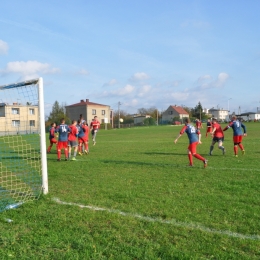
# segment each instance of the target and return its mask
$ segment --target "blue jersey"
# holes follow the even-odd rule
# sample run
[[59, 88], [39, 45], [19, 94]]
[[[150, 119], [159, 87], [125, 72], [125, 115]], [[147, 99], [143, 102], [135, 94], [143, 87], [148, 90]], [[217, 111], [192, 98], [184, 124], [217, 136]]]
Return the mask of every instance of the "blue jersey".
[[229, 125], [223, 129], [224, 131], [230, 128], [234, 129], [233, 130], [233, 135], [235, 136], [239, 136], [243, 135], [242, 129], [242, 127], [245, 134], [246, 132], [246, 127], [243, 123], [238, 120], [233, 120], [235, 121], [231, 121]]
[[81, 125], [76, 125], [76, 126], [78, 130], [78, 137], [82, 138], [83, 137], [85, 136], [85, 132]]
[[55, 132], [60, 134], [59, 135], [58, 141], [63, 141], [61, 142], [68, 141], [68, 134], [71, 130], [68, 125], [64, 124], [62, 124], [58, 126], [55, 131]]
[[198, 142], [199, 141], [198, 136], [199, 132], [200, 133], [198, 129], [196, 129], [193, 125], [189, 124], [186, 125], [181, 129], [180, 134], [184, 134], [182, 133], [186, 132], [189, 140], [190, 145], [191, 144], [195, 142]]

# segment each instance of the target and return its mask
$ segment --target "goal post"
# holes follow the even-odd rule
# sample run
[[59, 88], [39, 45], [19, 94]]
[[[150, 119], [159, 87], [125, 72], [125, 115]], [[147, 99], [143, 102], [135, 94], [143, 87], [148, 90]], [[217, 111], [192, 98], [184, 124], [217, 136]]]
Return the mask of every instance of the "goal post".
[[17, 206], [29, 200], [37, 199], [42, 193], [47, 195], [48, 191], [47, 156], [46, 155], [46, 138], [44, 108], [43, 79], [40, 78], [12, 84], [0, 86], [0, 211]]

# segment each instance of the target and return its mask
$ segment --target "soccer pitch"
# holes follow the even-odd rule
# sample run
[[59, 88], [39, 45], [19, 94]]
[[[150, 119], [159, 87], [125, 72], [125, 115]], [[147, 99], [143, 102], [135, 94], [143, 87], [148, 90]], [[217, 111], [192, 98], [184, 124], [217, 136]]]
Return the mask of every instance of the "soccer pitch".
[[58, 162], [54, 148], [48, 157], [49, 194], [36, 201], [27, 203], [18, 208], [1, 213], [0, 259], [150, 259], [260, 259], [260, 172], [259, 123], [246, 123], [248, 136], [243, 139], [246, 154], [237, 158], [233, 157], [232, 129], [226, 131], [224, 145], [227, 151], [225, 156], [215, 145], [213, 156], [208, 156], [211, 137], [205, 138], [206, 125], [202, 130], [202, 144], [197, 146], [197, 152], [208, 159], [208, 167], [204, 170], [202, 162], [194, 158], [194, 167], [187, 167], [188, 161], [187, 153], [188, 139], [185, 133], [175, 145], [174, 141], [180, 130], [181, 126], [162, 126], [107, 130], [98, 131], [95, 147], [90, 140], [90, 155], [77, 156], [77, 161], [64, 161]]

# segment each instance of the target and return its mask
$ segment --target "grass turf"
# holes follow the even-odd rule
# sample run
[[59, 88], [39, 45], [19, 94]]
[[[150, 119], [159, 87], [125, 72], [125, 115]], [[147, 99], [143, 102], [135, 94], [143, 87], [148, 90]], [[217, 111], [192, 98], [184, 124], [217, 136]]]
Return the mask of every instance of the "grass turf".
[[[58, 161], [54, 150], [48, 156], [49, 194], [41, 197], [38, 201], [27, 203], [16, 209], [1, 213], [0, 259], [207, 259], [260, 259], [260, 210], [259, 183], [260, 179], [258, 135], [259, 123], [247, 123], [248, 136], [243, 139], [247, 155], [236, 158], [233, 155], [232, 130], [225, 132], [225, 146], [227, 153], [223, 156], [216, 144], [212, 156], [208, 156], [211, 137], [205, 138], [205, 127], [202, 131], [202, 143], [196, 151], [209, 160], [208, 167], [204, 170], [202, 162], [194, 158], [194, 167], [188, 167], [188, 158], [186, 152], [188, 141], [186, 135], [182, 136], [176, 145], [174, 141], [180, 130], [181, 126], [162, 126], [125, 129], [102, 130], [97, 133], [97, 144], [93, 147], [90, 141], [90, 155], [77, 156], [77, 161]], [[55, 202], [56, 197], [65, 204]], [[9, 224], [5, 219], [12, 219]]]

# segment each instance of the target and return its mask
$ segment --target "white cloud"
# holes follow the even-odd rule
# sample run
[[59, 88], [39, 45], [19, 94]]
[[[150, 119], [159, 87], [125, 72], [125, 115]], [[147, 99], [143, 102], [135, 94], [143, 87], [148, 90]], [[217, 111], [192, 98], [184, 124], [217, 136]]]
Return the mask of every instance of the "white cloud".
[[88, 71], [85, 69], [81, 69], [79, 72], [80, 75], [89, 75], [89, 71]]
[[113, 86], [117, 84], [119, 82], [115, 79], [111, 79], [111, 80], [103, 85], [104, 86]]
[[223, 72], [219, 74], [216, 82], [216, 87], [222, 87], [226, 82], [229, 78], [229, 75], [226, 73]]
[[140, 81], [149, 79], [149, 77], [146, 73], [142, 72], [137, 72], [139, 73], [136, 73], [132, 76], [130, 80], [135, 81]]
[[145, 85], [141, 87], [139, 91], [138, 96], [141, 97], [145, 95], [150, 92], [152, 87], [149, 85]]
[[1, 40], [0, 41], [0, 55], [3, 54], [7, 54], [8, 52], [9, 47], [7, 43]]
[[54, 74], [59, 72], [59, 69], [55, 68], [53, 68], [47, 63], [41, 63], [37, 61], [29, 61], [25, 62], [21, 61], [18, 61], [14, 62], [9, 62], [4, 70], [0, 70], [1, 75], [8, 74], [18, 74], [22, 76], [24, 80], [25, 79], [39, 76], [39, 74]]
[[115, 91], [114, 90], [114, 94], [116, 94], [120, 96], [122, 96], [130, 94], [135, 90], [135, 87], [131, 85], [127, 84], [129, 85], [127, 85], [124, 87]]

